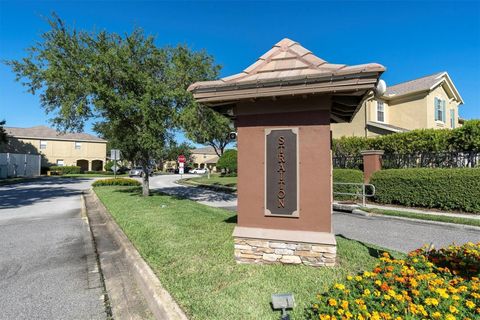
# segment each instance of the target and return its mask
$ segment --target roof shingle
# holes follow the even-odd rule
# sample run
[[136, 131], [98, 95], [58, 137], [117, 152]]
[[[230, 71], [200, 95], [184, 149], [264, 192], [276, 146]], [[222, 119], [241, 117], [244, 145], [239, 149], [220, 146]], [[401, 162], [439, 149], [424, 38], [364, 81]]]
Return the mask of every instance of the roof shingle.
[[51, 128], [44, 126], [35, 126], [28, 128], [6, 127], [5, 128], [7, 135], [19, 138], [27, 138], [46, 139], [63, 140], [80, 141], [103, 142], [107, 142], [107, 141], [96, 136], [85, 133], [61, 133]]
[[412, 80], [387, 87], [387, 89], [384, 95], [388, 97], [388, 96], [392, 96], [397, 95], [397, 96], [413, 92], [429, 90], [433, 86], [441, 81], [443, 76], [447, 72], [441, 72], [430, 75]]

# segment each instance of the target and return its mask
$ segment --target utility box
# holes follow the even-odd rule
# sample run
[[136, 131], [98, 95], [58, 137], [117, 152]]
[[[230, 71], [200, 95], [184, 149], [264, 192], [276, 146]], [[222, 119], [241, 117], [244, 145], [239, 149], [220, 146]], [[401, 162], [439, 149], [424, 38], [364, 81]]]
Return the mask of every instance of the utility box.
[[290, 39], [283, 39], [243, 72], [219, 80], [196, 83], [188, 87], [197, 101], [233, 118], [237, 129], [238, 165], [238, 222], [233, 234], [235, 245], [235, 259], [241, 263], [270, 263], [303, 264], [313, 266], [334, 266], [336, 259], [336, 243], [332, 228], [332, 163], [330, 122], [350, 122], [368, 95], [373, 93], [384, 67], [375, 63], [356, 66], [329, 63], [315, 56], [311, 52]]

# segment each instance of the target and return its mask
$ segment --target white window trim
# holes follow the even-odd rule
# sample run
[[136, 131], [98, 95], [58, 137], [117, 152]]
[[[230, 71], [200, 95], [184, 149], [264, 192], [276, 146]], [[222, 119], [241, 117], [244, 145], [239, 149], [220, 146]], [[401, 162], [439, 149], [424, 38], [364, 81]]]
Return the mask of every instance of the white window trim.
[[[74, 149], [79, 150], [81, 149], [82, 143], [77, 141], [75, 141], [74, 144]], [[78, 143], [78, 147], [77, 149], [77, 145]]]
[[[455, 129], [456, 127], [455, 114], [455, 110], [454, 108], [450, 108], [449, 111], [450, 123], [450, 127], [451, 129]], [[452, 118], [452, 114], [453, 112], [453, 116]]]
[[[386, 118], [386, 108], [385, 103], [384, 101], [380, 101], [376, 100], [376, 110], [375, 114], [376, 118], [376, 121], [382, 123], [387, 123]], [[381, 119], [380, 121], [378, 115], [379, 111], [378, 108], [379, 104], [379, 102], [383, 104], [383, 122]]]
[[[45, 140], [40, 140], [39, 143], [39, 149], [42, 150], [46, 149], [48, 145], [47, 141]], [[42, 145], [44, 146], [42, 149]]]
[[437, 109], [435, 104], [435, 100], [446, 103], [446, 100], [442, 98], [438, 97], [435, 97], [434, 100], [434, 113], [435, 111], [434, 117], [435, 121], [437, 124], [446, 125], [446, 105], [445, 106], [445, 113], [442, 106], [440, 106], [442, 113], [442, 118], [445, 119], [445, 121], [443, 120], [438, 120], [437, 117]]

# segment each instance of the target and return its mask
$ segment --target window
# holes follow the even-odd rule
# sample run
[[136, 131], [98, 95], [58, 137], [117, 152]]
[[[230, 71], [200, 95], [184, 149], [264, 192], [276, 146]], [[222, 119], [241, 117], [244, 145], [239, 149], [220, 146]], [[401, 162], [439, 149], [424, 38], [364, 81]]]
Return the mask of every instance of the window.
[[81, 150], [81, 144], [82, 143], [78, 142], [73, 143], [75, 144], [75, 149], [79, 150], [80, 148]]
[[377, 101], [377, 121], [382, 122], [386, 121], [385, 120], [385, 111], [384, 102], [380, 101]]
[[40, 149], [46, 149], [47, 147], [47, 141], [43, 140], [40, 140]]
[[59, 166], [64, 166], [64, 160], [59, 159], [59, 160], [56, 161], [56, 165]]
[[455, 127], [455, 111], [454, 109], [450, 109], [450, 125], [453, 130]]
[[438, 121], [445, 122], [445, 100], [439, 99], [440, 98], [435, 98], [435, 121]]

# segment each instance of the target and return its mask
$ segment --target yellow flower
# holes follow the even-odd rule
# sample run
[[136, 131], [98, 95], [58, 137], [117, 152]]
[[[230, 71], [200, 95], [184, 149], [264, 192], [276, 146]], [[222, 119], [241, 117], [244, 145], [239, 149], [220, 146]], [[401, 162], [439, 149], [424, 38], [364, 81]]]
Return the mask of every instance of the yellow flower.
[[467, 307], [471, 309], [475, 308], [475, 306], [476, 306], [474, 302], [470, 300], [467, 300], [466, 303], [465, 303]]
[[337, 305], [337, 301], [334, 299], [330, 298], [328, 301], [329, 305], [331, 306], [335, 306]]
[[320, 320], [329, 320], [331, 319], [330, 315], [321, 314], [320, 317], [319, 315]]
[[344, 314], [344, 310], [342, 309], [338, 309], [337, 312], [339, 315], [343, 315]]
[[454, 314], [457, 313], [458, 313], [458, 309], [454, 306], [450, 305], [452, 306], [449, 306], [449, 311]]
[[346, 287], [342, 284], [337, 283], [333, 286], [337, 289], [342, 290], [346, 289], [344, 288]]
[[369, 289], [365, 289], [363, 293], [364, 297], [365, 296], [371, 295], [369, 294], [371, 293]]
[[432, 314], [431, 315], [432, 318], [436, 319], [440, 319], [441, 317], [441, 313], [437, 311]]
[[349, 281], [353, 279], [354, 278], [350, 275], [348, 275], [347, 277], [347, 281], [348, 279]]
[[456, 301], [457, 301], [461, 298], [457, 295], [452, 295], [452, 299]]
[[451, 314], [447, 314], [445, 318], [445, 320], [456, 320], [456, 317]]
[[357, 275], [356, 277], [355, 275], [355, 280], [357, 281], [361, 281], [362, 279], [362, 277]]
[[378, 280], [377, 281], [376, 279], [375, 284], [379, 286], [382, 284], [382, 281]]
[[344, 300], [342, 300], [341, 305], [341, 306], [343, 309], [347, 309], [349, 305], [348, 301]]
[[425, 304], [429, 305], [438, 306], [439, 303], [437, 299], [435, 298], [426, 298], [425, 300]]

